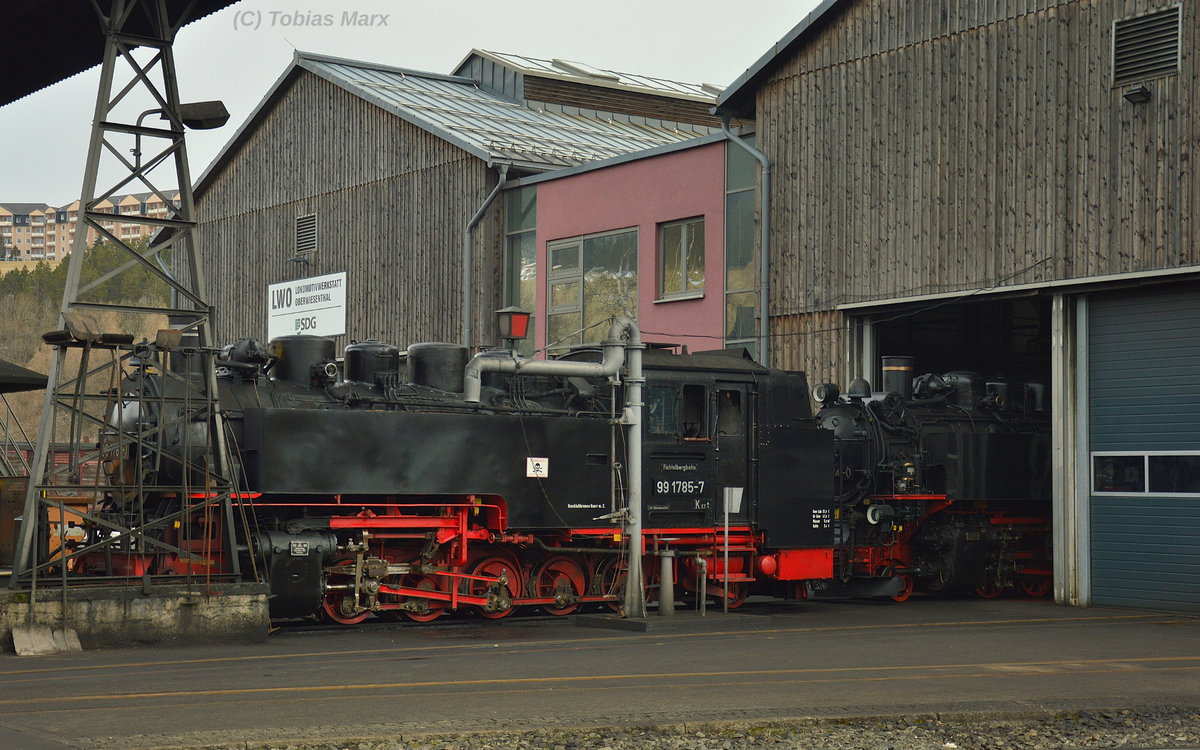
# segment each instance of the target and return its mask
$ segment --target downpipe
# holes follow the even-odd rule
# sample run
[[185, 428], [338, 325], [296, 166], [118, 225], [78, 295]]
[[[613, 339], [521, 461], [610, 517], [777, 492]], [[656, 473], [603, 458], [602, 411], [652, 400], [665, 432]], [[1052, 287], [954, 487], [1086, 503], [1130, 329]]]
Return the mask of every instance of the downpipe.
[[620, 421], [627, 429], [629, 491], [626, 530], [630, 547], [628, 581], [637, 585], [626, 585], [625, 616], [632, 618], [646, 618], [643, 565], [642, 502], [642, 387], [644, 383], [642, 368], [642, 352], [644, 348], [636, 323], [627, 318], [619, 318], [614, 321], [604, 342], [602, 361], [597, 363], [526, 359], [515, 354], [510, 358], [492, 358], [477, 354], [466, 366], [464, 376], [464, 401], [475, 405], [480, 402], [482, 373], [488, 372], [527, 375], [617, 379], [622, 368], [626, 367], [624, 407]]

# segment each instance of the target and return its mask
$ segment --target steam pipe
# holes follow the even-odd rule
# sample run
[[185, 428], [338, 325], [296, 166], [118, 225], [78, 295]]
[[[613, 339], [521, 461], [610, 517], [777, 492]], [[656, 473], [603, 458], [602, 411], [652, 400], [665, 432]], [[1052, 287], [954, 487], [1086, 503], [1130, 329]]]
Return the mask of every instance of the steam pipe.
[[722, 131], [729, 140], [739, 146], [759, 162], [761, 169], [760, 204], [760, 279], [759, 302], [759, 362], [770, 367], [769, 334], [769, 288], [770, 246], [769, 239], [770, 217], [770, 168], [768, 159], [763, 153], [750, 146], [732, 132], [729, 125], [733, 113], [725, 110], [722, 114]]
[[[642, 347], [638, 330], [635, 323], [626, 318], [619, 318], [611, 326], [608, 338], [602, 343], [603, 354], [601, 363], [551, 360], [525, 359], [518, 356], [510, 358], [496, 358], [477, 355], [467, 365], [464, 376], [464, 400], [468, 403], [479, 403], [481, 390], [481, 375], [485, 372], [493, 372], [528, 375], [547, 375], [584, 378], [615, 377], [625, 363], [625, 350], [636, 346], [639, 351]], [[623, 342], [620, 335], [629, 331], [629, 341]], [[637, 361], [640, 369], [640, 353]]]
[[612, 324], [607, 338], [603, 343], [603, 357], [600, 363], [524, 359], [516, 355], [507, 359], [476, 356], [466, 366], [464, 376], [464, 401], [479, 404], [482, 372], [493, 372], [523, 375], [544, 375], [592, 378], [617, 376], [623, 365], [628, 365], [625, 380], [625, 402], [621, 422], [627, 429], [629, 489], [626, 525], [630, 551], [625, 606], [626, 617], [642, 618], [646, 616], [644, 582], [642, 571], [643, 536], [642, 531], [642, 386], [644, 382], [642, 367], [642, 344], [636, 323], [627, 318], [619, 318]]
[[508, 168], [508, 164], [500, 164], [499, 169], [499, 181], [467, 224], [464, 237], [463, 266], [463, 320], [462, 333], [463, 345], [470, 351], [473, 346], [473, 335], [472, 326], [474, 310], [472, 290], [473, 277], [473, 246], [472, 231], [481, 220], [506, 183], [506, 177]]

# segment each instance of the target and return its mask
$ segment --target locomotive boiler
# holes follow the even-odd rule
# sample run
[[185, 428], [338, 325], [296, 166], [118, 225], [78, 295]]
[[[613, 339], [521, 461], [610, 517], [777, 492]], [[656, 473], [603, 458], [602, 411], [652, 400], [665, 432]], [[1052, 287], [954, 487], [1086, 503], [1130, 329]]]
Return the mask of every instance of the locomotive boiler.
[[[464, 346], [415, 343], [405, 351], [378, 341], [355, 342], [338, 358], [331, 338], [287, 336], [265, 345], [244, 339], [223, 352], [216, 378], [237, 487], [234, 523], [185, 518], [160, 527], [158, 546], [109, 544], [76, 560], [74, 573], [136, 576], [233, 571], [269, 583], [273, 618], [318, 615], [345, 625], [376, 615], [429, 621], [456, 609], [495, 619], [527, 606], [563, 615], [590, 604], [622, 608], [630, 575], [641, 576], [648, 598], [655, 598], [664, 572], [687, 596], [714, 597], [736, 607], [752, 590], [803, 598], [813, 583], [833, 575], [834, 505], [834, 434], [813, 422], [804, 374], [768, 369], [737, 353], [679, 355], [658, 349], [640, 352], [640, 378], [614, 365], [629, 345], [616, 325], [602, 348], [570, 352], [565, 365], [516, 358], [510, 351], [485, 352], [471, 361]], [[98, 514], [131, 526], [137, 514], [177, 515], [180, 492], [204, 487], [205, 424], [171, 425], [169, 410], [197, 373], [164, 371], [150, 355], [131, 360], [111, 429], [145, 438], [105, 463], [113, 478], [144, 488], [140, 496], [111, 492]], [[172, 444], [174, 461], [136, 453], [155, 439]], [[641, 517], [631, 519], [631, 493], [641, 484]], [[643, 555], [672, 559], [671, 566], [637, 566]], [[80, 547], [94, 546], [107, 531], [98, 525]], [[629, 529], [635, 520], [640, 531], [631, 550]], [[633, 387], [640, 419], [631, 422]]]
[[835, 385], [818, 385], [814, 395], [822, 404], [817, 421], [836, 436], [836, 525], [834, 582], [861, 592], [889, 594], [899, 601], [907, 598], [916, 587], [932, 592], [974, 592], [987, 598], [1014, 589], [1032, 597], [1048, 594], [1052, 579], [1048, 509], [1050, 505], [1050, 434], [1045, 384], [1039, 380], [1020, 381], [963, 371], [912, 377], [911, 357], [884, 358], [885, 392], [874, 395], [866, 380], [856, 379], [842, 396]]

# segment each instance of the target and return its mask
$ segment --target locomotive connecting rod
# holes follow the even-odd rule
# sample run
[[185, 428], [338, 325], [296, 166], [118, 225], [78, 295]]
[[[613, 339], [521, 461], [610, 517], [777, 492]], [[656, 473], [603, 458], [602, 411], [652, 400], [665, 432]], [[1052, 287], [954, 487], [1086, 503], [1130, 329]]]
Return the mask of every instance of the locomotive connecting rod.
[[643, 536], [642, 531], [642, 448], [641, 431], [643, 374], [642, 369], [642, 344], [636, 323], [627, 318], [617, 318], [612, 325], [604, 343], [601, 363], [528, 359], [514, 355], [511, 359], [491, 358], [478, 355], [469, 362], [465, 370], [464, 398], [467, 403], [480, 403], [481, 376], [485, 371], [519, 375], [543, 375], [592, 378], [616, 378], [626, 365], [624, 410], [621, 421], [627, 428], [628, 505], [629, 517], [626, 528], [630, 550], [628, 575], [625, 596], [625, 613], [627, 617], [642, 618], [646, 616], [644, 582], [642, 571]]

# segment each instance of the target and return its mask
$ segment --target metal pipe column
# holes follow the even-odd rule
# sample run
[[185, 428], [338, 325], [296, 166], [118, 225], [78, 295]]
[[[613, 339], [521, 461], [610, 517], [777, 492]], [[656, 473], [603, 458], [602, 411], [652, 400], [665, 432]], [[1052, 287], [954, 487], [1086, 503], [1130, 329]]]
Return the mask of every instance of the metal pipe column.
[[638, 329], [632, 321], [628, 321], [627, 330], [630, 338], [626, 345], [629, 354], [625, 389], [626, 399], [624, 422], [628, 427], [628, 450], [627, 463], [629, 475], [628, 524], [630, 549], [625, 608], [626, 617], [646, 618], [646, 611], [643, 566], [642, 439], [642, 387], [644, 383], [642, 368], [642, 351], [645, 346], [641, 343]]

